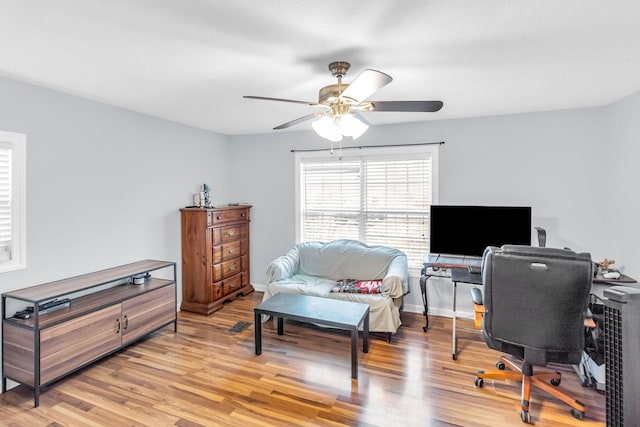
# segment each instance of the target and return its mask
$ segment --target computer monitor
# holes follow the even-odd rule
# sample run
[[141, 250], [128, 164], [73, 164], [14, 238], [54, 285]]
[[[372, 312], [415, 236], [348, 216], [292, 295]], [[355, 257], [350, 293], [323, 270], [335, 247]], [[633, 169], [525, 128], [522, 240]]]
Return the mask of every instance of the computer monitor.
[[455, 205], [432, 205], [430, 211], [430, 253], [435, 254], [470, 256], [481, 256], [487, 246], [501, 246], [505, 244], [531, 245], [531, 207], [519, 206], [477, 206]]

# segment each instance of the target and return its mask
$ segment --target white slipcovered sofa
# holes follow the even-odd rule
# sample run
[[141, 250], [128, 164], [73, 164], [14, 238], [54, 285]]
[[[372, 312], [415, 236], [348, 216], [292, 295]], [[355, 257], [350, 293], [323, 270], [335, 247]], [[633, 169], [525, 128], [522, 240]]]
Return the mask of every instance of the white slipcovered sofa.
[[[387, 333], [388, 340], [401, 324], [400, 313], [403, 303], [403, 296], [409, 292], [408, 279], [408, 263], [406, 255], [397, 249], [381, 246], [368, 246], [358, 241], [342, 239], [326, 243], [320, 242], [306, 242], [298, 244], [287, 253], [271, 262], [267, 270], [267, 282], [263, 302], [279, 292], [316, 296], [365, 303], [370, 306], [370, 331]], [[381, 292], [373, 294], [369, 293], [353, 293], [331, 292], [337, 281], [345, 279], [370, 280], [382, 280]]]

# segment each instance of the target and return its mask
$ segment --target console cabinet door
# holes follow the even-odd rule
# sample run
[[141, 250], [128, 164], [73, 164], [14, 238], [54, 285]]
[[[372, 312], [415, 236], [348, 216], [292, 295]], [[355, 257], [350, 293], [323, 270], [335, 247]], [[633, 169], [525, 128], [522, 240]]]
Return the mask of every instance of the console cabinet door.
[[29, 328], [24, 328], [13, 324], [6, 320], [3, 320], [3, 328], [2, 333], [3, 345], [2, 349], [3, 373], [12, 379], [24, 384], [34, 387], [35, 383], [34, 356], [35, 352], [34, 347], [34, 330]]
[[45, 384], [118, 348], [121, 344], [121, 308], [120, 303], [98, 311], [70, 320], [56, 326], [42, 330], [40, 334], [40, 384]]
[[176, 313], [175, 284], [172, 284], [137, 297], [127, 300], [122, 303], [122, 318], [123, 330], [122, 341], [123, 345], [135, 340], [160, 327], [175, 320]]

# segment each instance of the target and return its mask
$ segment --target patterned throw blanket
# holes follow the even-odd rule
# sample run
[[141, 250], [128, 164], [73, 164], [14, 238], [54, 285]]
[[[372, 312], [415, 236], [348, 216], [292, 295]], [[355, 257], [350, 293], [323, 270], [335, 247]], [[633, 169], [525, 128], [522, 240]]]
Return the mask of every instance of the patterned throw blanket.
[[361, 281], [354, 279], [343, 279], [337, 281], [331, 292], [352, 293], [356, 293], [375, 294], [380, 293], [383, 281], [381, 280], [373, 280]]

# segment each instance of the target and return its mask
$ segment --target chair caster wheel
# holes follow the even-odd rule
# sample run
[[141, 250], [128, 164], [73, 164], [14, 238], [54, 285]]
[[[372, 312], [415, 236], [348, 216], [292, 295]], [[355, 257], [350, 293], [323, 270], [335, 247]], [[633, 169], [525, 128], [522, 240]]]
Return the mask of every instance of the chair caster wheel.
[[477, 377], [475, 377], [474, 383], [476, 384], [474, 385], [480, 388], [483, 388], [484, 384], [484, 382], [483, 378]]
[[557, 387], [558, 386], [561, 384], [561, 379], [551, 379], [550, 382], [550, 384]]
[[506, 366], [505, 365], [503, 362], [499, 361], [497, 361], [495, 365], [499, 370], [504, 370]]
[[525, 411], [521, 411], [521, 418], [522, 422], [529, 424], [533, 423], [532, 422], [530, 413]]
[[585, 413], [581, 411], [575, 409], [571, 409], [571, 413], [573, 417], [579, 420], [583, 420]]

